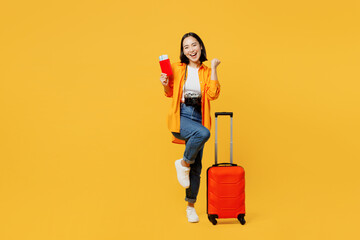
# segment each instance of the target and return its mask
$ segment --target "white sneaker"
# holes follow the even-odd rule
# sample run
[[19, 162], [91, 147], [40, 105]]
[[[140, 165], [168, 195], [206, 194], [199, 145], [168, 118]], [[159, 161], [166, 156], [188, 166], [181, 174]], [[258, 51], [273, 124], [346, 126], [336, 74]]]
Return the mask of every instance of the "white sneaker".
[[181, 163], [182, 159], [180, 159], [175, 161], [175, 165], [177, 173], [177, 177], [179, 182], [184, 188], [188, 188], [190, 185], [190, 181], [189, 177], [190, 167], [183, 167]]
[[192, 223], [196, 223], [199, 222], [199, 218], [195, 210], [195, 208], [188, 206], [187, 205], [187, 209], [186, 209], [188, 221]]

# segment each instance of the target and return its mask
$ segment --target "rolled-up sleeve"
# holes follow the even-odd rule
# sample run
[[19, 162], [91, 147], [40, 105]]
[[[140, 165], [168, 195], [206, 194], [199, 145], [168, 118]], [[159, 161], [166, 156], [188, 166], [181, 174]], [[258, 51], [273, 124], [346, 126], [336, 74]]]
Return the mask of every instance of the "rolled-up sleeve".
[[211, 80], [211, 68], [208, 74], [208, 82], [206, 92], [207, 95], [209, 100], [214, 100], [218, 98], [220, 93], [220, 84], [218, 80]]

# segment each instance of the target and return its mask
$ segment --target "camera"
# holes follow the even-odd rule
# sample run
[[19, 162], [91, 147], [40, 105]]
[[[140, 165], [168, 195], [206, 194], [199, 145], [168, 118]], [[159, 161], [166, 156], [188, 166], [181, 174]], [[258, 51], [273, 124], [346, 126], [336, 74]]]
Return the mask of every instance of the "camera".
[[184, 96], [185, 100], [185, 105], [194, 107], [198, 110], [200, 109], [201, 111], [201, 94], [190, 92], [187, 93], [186, 92]]

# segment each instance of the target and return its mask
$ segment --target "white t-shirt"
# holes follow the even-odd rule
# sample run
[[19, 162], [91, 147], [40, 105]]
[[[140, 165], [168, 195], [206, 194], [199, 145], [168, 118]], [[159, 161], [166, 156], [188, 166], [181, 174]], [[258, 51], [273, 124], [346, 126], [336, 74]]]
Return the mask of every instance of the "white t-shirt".
[[185, 101], [184, 94], [190, 92], [196, 94], [201, 95], [201, 89], [199, 77], [198, 72], [198, 68], [196, 68], [188, 66], [187, 69], [187, 78], [183, 88], [182, 100], [183, 102]]

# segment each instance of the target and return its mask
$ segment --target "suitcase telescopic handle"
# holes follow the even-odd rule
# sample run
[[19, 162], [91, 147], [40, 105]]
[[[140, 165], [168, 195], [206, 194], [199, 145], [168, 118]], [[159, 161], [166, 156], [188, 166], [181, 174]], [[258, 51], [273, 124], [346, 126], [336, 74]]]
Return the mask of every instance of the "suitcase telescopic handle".
[[215, 117], [218, 117], [220, 115], [228, 115], [232, 117], [233, 117], [233, 112], [215, 112]]
[[218, 150], [217, 133], [217, 120], [218, 116], [225, 115], [230, 116], [230, 122], [231, 120], [230, 129], [231, 127], [230, 132], [230, 163], [233, 164], [233, 112], [215, 112], [215, 165], [219, 164], [218, 163]]

